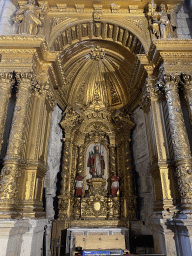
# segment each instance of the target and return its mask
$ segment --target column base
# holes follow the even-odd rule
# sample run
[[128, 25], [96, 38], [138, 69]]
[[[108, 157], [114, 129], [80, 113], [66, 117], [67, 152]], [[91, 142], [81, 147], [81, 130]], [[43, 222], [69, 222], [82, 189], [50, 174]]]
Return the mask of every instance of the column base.
[[27, 255], [31, 255], [40, 256], [42, 253], [43, 240], [44, 228], [47, 223], [47, 219], [40, 219], [38, 220], [0, 220], [0, 240], [1, 256], [5, 256], [10, 255], [8, 256], [18, 255], [23, 256]]
[[14, 199], [8, 200], [6, 199], [5, 201], [1, 200], [0, 205], [0, 219], [7, 219], [26, 218], [45, 218], [45, 212], [43, 212], [42, 202], [41, 202], [34, 200], [29, 200], [25, 201], [15, 200]]
[[178, 212], [178, 208], [177, 210], [176, 208], [173, 204], [173, 200], [171, 199], [166, 199], [168, 200], [163, 199], [159, 200], [161, 199], [158, 200], [154, 202], [154, 206], [153, 208], [155, 213], [159, 213], [160, 214], [164, 212], [172, 213], [176, 213]]
[[192, 214], [192, 198], [181, 198], [181, 202], [182, 208], [181, 213], [184, 214]]
[[183, 255], [192, 256], [192, 214], [178, 214], [178, 216], [177, 217], [173, 219], [173, 225], [175, 226], [176, 232], [176, 239], [178, 251], [178, 255]]
[[163, 217], [159, 215], [154, 217], [151, 223], [151, 227], [153, 231], [154, 247], [154, 252], [157, 254], [164, 254], [167, 256], [177, 256], [177, 250], [173, 228], [169, 226], [171, 225], [169, 223], [168, 225], [170, 215], [166, 216], [163, 216]]

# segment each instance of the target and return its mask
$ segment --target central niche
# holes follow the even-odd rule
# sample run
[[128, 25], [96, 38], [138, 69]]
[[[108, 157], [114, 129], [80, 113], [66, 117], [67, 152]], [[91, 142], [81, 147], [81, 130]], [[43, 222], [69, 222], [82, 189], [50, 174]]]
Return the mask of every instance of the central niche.
[[[130, 132], [134, 126], [125, 107], [114, 111], [115, 101], [112, 103], [113, 99], [122, 98], [118, 92], [121, 85], [121, 81], [114, 73], [112, 67], [103, 50], [98, 47], [91, 51], [92, 58], [85, 65], [87, 68], [83, 74], [81, 69], [82, 76], [78, 75], [74, 81], [72, 91], [76, 87], [76, 93], [81, 91], [80, 87], [85, 88], [80, 94], [85, 96], [86, 101], [79, 101], [80, 97], [75, 97], [78, 101], [74, 100], [73, 105], [68, 105], [65, 111], [63, 120], [61, 122], [65, 136], [64, 152], [63, 157], [61, 192], [59, 198], [59, 218], [65, 220], [71, 224], [68, 225], [82, 226], [86, 220], [93, 221], [94, 224], [103, 223], [102, 225], [119, 225], [119, 221], [122, 221], [122, 225], [127, 225], [127, 220], [132, 220], [136, 218], [136, 199], [134, 191], [132, 162], [130, 144]], [[108, 78], [113, 78], [114, 83], [109, 81]], [[75, 86], [79, 83], [81, 87]]]
[[[104, 178], [107, 182], [109, 177], [108, 172], [108, 157], [109, 153], [105, 146], [99, 143], [91, 143], [86, 150], [85, 167], [86, 165], [86, 180], [88, 180], [92, 178]], [[85, 189], [88, 190], [88, 184], [86, 183]], [[105, 189], [107, 189], [107, 185], [106, 183]]]
[[117, 225], [113, 221], [120, 221], [127, 223], [127, 220], [136, 219], [136, 198], [134, 192], [133, 177], [133, 173], [130, 144], [130, 132], [134, 125], [129, 116], [124, 109], [113, 111], [107, 106], [101, 105], [93, 101], [93, 104], [86, 106], [68, 106], [65, 111], [65, 115], [61, 123], [65, 133], [65, 141], [63, 158], [62, 181], [61, 195], [59, 197], [59, 217], [77, 226], [84, 225], [80, 222], [87, 220], [96, 222], [100, 221], [104, 221], [103, 225]]

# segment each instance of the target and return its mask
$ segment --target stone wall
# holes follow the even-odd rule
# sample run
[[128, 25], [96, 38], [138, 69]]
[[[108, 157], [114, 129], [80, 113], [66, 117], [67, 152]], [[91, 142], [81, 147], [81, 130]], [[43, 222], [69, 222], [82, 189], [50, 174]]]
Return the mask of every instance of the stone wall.
[[192, 1], [190, 0], [186, 0], [184, 4], [181, 8], [178, 14], [177, 15], [177, 22], [178, 26], [177, 30], [178, 38], [183, 39], [191, 39], [192, 31]]
[[152, 212], [153, 208], [153, 188], [152, 177], [149, 171], [150, 167], [150, 160], [148, 148], [148, 143], [147, 138], [145, 121], [144, 114], [143, 110], [139, 107], [132, 113], [133, 120], [136, 125], [133, 131], [132, 137], [133, 147], [133, 153], [134, 163], [136, 175], [137, 188], [138, 206], [138, 213], [139, 221], [131, 222], [131, 228], [133, 232], [137, 235], [142, 234], [151, 234], [151, 230], [149, 226], [148, 226]]
[[7, 35], [14, 34], [15, 32], [15, 27], [14, 23], [12, 19], [13, 15], [16, 10], [16, 6], [13, 4], [11, 0], [0, 0], [0, 35]]
[[45, 200], [46, 216], [48, 220], [48, 222], [46, 230], [46, 256], [50, 256], [51, 254], [50, 248], [51, 238], [52, 221], [54, 220], [55, 211], [54, 210], [54, 200], [56, 196], [56, 192], [57, 186], [56, 188], [57, 178], [58, 173], [60, 170], [61, 159], [62, 145], [62, 136], [63, 138], [62, 130], [59, 124], [61, 120], [62, 114], [62, 110], [57, 106], [56, 106], [53, 111], [50, 132], [50, 136], [48, 150], [47, 162], [48, 170], [45, 177]]

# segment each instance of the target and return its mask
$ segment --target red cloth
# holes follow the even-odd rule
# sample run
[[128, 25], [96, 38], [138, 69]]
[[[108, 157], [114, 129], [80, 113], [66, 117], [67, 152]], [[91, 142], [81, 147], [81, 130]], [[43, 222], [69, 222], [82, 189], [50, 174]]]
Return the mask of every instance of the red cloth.
[[81, 196], [82, 194], [82, 188], [76, 188], [76, 194], [74, 195], [78, 196]]
[[112, 196], [116, 196], [119, 189], [120, 188], [111, 188], [111, 194]]
[[83, 177], [78, 175], [77, 177], [76, 175], [76, 180], [80, 181], [84, 178]]

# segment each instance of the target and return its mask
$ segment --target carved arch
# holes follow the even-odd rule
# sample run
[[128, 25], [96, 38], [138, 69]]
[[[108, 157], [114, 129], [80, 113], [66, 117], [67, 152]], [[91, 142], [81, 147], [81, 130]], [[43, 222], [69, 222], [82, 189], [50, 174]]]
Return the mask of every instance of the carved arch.
[[72, 19], [66, 19], [60, 23], [53, 28], [50, 37], [49, 48], [56, 51], [63, 51], [67, 47], [72, 44], [77, 42], [89, 39], [102, 39], [112, 41], [119, 43], [125, 47], [127, 47], [131, 52], [135, 54], [144, 53], [148, 51], [149, 49], [148, 41], [145, 33], [137, 26], [131, 22], [127, 20], [123, 22], [102, 19], [102, 20], [98, 22], [94, 22], [93, 20], [87, 19], [82, 20]]

